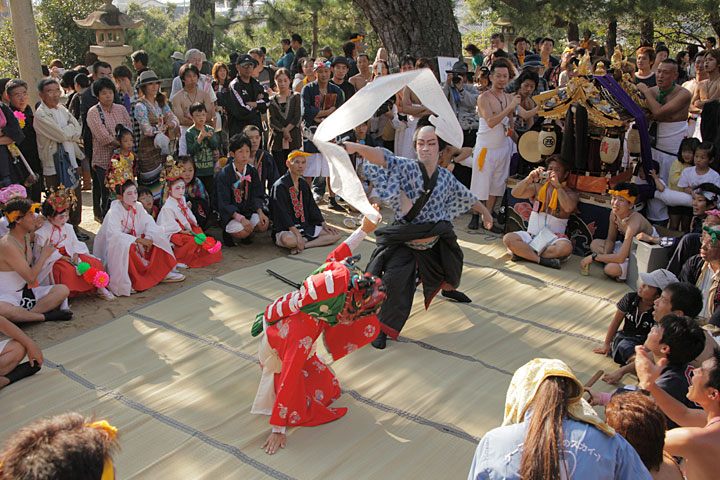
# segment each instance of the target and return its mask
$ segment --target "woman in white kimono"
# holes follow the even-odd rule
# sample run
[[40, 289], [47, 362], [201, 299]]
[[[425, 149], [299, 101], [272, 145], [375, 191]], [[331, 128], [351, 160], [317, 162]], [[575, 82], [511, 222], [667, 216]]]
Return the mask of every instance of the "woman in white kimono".
[[146, 290], [162, 282], [178, 282], [184, 280], [184, 276], [174, 271], [177, 262], [172, 252], [172, 248], [165, 234], [137, 200], [138, 195], [132, 172], [127, 167], [126, 163], [112, 160], [106, 178], [107, 187], [116, 193], [118, 199], [113, 201], [94, 242], [93, 252], [105, 263], [110, 278], [109, 289], [116, 295], [127, 296], [134, 292]]
[[[210, 237], [203, 238], [204, 232], [199, 226], [190, 206], [186, 203], [185, 196], [186, 185], [182, 175], [184, 171], [183, 163], [169, 160], [166, 166], [165, 173], [166, 187], [169, 194], [158, 216], [157, 223], [163, 230], [172, 244], [175, 257], [180, 267], [200, 268], [222, 261], [222, 254], [219, 250], [220, 244]], [[202, 239], [202, 244], [197, 243], [196, 238]]]
[[38, 280], [41, 285], [63, 284], [70, 288], [70, 297], [85, 294], [96, 294], [104, 300], [111, 301], [115, 299], [114, 295], [105, 287], [96, 287], [94, 277], [89, 280], [78, 272], [75, 265], [83, 262], [89, 264], [91, 268], [101, 272], [104, 268], [100, 260], [91, 255], [86, 244], [78, 240], [72, 225], [67, 223], [70, 210], [74, 208], [77, 202], [74, 192], [61, 185], [58, 189], [51, 189], [42, 207], [42, 213], [46, 220], [40, 228], [36, 231], [33, 252], [35, 262], [40, 261], [43, 246], [49, 243], [55, 247], [54, 252], [44, 262]]

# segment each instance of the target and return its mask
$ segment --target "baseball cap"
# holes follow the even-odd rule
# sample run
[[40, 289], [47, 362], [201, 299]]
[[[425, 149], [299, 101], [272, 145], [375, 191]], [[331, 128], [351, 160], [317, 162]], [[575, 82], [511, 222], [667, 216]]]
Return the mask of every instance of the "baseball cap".
[[662, 289], [666, 288], [669, 284], [678, 282], [679, 281], [673, 273], [665, 269], [659, 269], [648, 273], [640, 273], [639, 276], [645, 285]]
[[343, 64], [349, 67], [349, 63], [347, 57], [343, 56], [334, 56], [332, 59], [332, 67], [336, 66], [338, 64]]
[[258, 63], [251, 55], [247, 54], [240, 54], [237, 58], [236, 63], [237, 65], [242, 66], [250, 64], [251, 64], [257, 67]]

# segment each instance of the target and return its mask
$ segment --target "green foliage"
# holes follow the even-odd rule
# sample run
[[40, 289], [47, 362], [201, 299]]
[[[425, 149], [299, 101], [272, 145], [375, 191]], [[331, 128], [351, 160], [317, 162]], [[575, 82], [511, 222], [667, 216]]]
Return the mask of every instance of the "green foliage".
[[127, 8], [126, 14], [134, 19], [142, 19], [145, 23], [139, 28], [126, 31], [126, 43], [136, 50], [145, 50], [149, 56], [149, 67], [161, 78], [171, 78], [173, 60], [169, 58], [174, 51], [185, 51], [184, 47], [187, 36], [187, 26], [188, 18], [186, 14], [175, 19], [174, 15], [176, 7], [172, 4], [168, 4], [164, 10], [158, 7], [146, 8], [132, 1]]
[[66, 64], [72, 66], [84, 63], [84, 56], [95, 39], [94, 31], [87, 29], [82, 29], [75, 24], [73, 18], [83, 19], [103, 4], [101, 0], [41, 0], [37, 7], [36, 20], [40, 50], [40, 54], [44, 63], [48, 63], [53, 58], [60, 58]]

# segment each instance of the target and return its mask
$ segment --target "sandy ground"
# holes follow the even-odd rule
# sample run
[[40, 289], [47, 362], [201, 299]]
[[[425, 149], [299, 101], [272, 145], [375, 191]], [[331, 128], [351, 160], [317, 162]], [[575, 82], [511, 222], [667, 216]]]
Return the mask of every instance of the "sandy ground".
[[[272, 241], [269, 232], [254, 236], [254, 242], [250, 245], [241, 245], [231, 248], [223, 248], [223, 261], [205, 268], [180, 270], [187, 276], [184, 282], [176, 283], [160, 284], [146, 291], [134, 294], [129, 297], [118, 297], [115, 301], [107, 302], [93, 296], [76, 297], [71, 299], [70, 306], [75, 315], [70, 322], [45, 322], [20, 325], [23, 329], [40, 347], [44, 348], [122, 315], [135, 308], [174, 291], [238, 269], [273, 259], [287, 254], [287, 250], [278, 248]], [[91, 194], [87, 190], [83, 195], [83, 220], [80, 228], [92, 237], [88, 243], [91, 250], [95, 233], [99, 230], [100, 225], [94, 221]], [[351, 230], [343, 226], [343, 220], [349, 216], [327, 209], [325, 204], [320, 205], [327, 222], [349, 233]], [[218, 227], [210, 228], [207, 233], [217, 239], [221, 239], [221, 233]]]

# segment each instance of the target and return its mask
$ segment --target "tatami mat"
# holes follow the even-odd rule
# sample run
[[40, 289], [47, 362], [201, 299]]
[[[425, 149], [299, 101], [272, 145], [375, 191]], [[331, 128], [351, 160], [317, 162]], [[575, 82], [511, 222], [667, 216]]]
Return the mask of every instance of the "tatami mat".
[[[0, 391], [5, 413], [0, 421], [1, 438], [36, 418], [72, 410], [108, 419], [119, 428], [121, 448], [115, 461], [119, 478], [247, 479], [254, 478], [342, 479], [371, 478], [465, 478], [479, 437], [501, 422], [505, 394], [513, 371], [533, 357], [558, 357], [569, 363], [583, 382], [599, 368], [614, 369], [611, 361], [590, 352], [602, 342], [616, 302], [628, 288], [604, 278], [596, 265], [590, 278], [579, 276], [579, 258], [571, 258], [560, 272], [525, 263], [511, 263], [498, 236], [459, 232], [466, 262], [461, 289], [473, 299], [472, 305], [455, 304], [438, 298], [426, 312], [418, 292], [411, 317], [398, 342], [389, 342], [385, 352], [366, 347], [332, 365], [345, 392], [335, 405], [350, 407], [347, 417], [319, 427], [289, 429], [287, 449], [269, 457], [259, 448], [269, 432], [268, 418], [249, 414], [261, 371], [254, 360], [258, 342], [249, 335], [254, 315], [290, 288], [264, 272], [268, 268], [298, 282], [324, 260], [329, 249], [312, 250], [246, 268], [191, 286], [45, 350], [46, 366], [35, 376]], [[366, 262], [374, 245], [367, 240], [360, 250]], [[317, 351], [328, 360], [322, 344]]]

